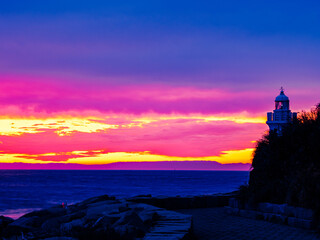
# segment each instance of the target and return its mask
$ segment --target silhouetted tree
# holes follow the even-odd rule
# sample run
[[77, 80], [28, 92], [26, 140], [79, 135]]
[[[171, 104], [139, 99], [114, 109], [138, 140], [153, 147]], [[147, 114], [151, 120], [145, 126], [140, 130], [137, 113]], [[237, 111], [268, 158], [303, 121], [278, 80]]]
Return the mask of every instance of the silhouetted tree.
[[287, 203], [291, 205], [312, 208], [320, 212], [320, 103], [316, 107], [309, 112], [302, 112], [295, 121], [284, 129], [282, 135], [280, 136], [273, 132], [269, 132], [258, 141], [254, 154], [248, 189], [248, 199], [250, 203], [264, 202], [283, 203]]

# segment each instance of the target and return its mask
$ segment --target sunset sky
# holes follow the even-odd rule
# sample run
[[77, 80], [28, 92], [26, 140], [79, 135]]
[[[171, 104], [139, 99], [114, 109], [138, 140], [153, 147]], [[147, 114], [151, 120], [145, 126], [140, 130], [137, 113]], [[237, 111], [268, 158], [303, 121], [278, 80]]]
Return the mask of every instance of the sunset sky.
[[83, 169], [88, 165], [99, 165], [120, 162], [190, 161], [213, 161], [224, 164], [241, 163], [250, 163], [255, 142], [267, 131], [266, 112], [274, 109], [274, 101], [282, 85], [291, 101], [291, 109], [295, 111], [308, 110], [320, 101], [320, 3], [316, 1], [151, 1], [62, 1], [19, 0], [2, 2], [0, 8], [0, 168], [39, 168], [45, 163], [61, 163], [53, 166], [64, 168], [66, 164], [84, 164]]

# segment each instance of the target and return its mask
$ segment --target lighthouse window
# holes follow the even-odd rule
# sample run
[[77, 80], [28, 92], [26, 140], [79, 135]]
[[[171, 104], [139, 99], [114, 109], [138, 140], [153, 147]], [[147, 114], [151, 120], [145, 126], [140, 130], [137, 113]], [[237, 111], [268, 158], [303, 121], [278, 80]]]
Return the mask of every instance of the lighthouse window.
[[283, 109], [283, 102], [276, 102], [276, 104], [275, 108], [278, 109]]

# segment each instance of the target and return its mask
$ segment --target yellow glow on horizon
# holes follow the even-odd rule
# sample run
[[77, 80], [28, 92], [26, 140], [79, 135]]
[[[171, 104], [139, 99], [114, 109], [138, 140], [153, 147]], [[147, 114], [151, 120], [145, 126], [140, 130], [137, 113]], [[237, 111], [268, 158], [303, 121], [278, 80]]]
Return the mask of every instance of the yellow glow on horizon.
[[[88, 156], [87, 151], [76, 151], [68, 153], [48, 153], [35, 156], [36, 155], [16, 154], [0, 154], [0, 163], [38, 163], [42, 164], [51, 163], [70, 163], [88, 165], [99, 165], [112, 163], [119, 162], [146, 162], [169, 161], [214, 161], [222, 164], [239, 163], [251, 163], [252, 159], [253, 148], [246, 148], [248, 149], [237, 150], [223, 151], [221, 155], [216, 156], [194, 157], [179, 157], [162, 155], [152, 154], [148, 151], [142, 152], [118, 152], [104, 153], [98, 150], [92, 152], [96, 154], [95, 156]], [[57, 156], [62, 155], [83, 155], [80, 157], [72, 158], [67, 161], [46, 161], [34, 159], [37, 157], [46, 156]]]
[[53, 163], [57, 163], [54, 161], [45, 161], [34, 159], [29, 159], [29, 157], [33, 157], [32, 156], [24, 154], [1, 154], [0, 152], [0, 163], [25, 163], [40, 164]]
[[214, 157], [213, 156], [210, 160], [216, 161], [220, 163], [226, 164], [227, 163], [252, 163], [252, 160], [254, 148], [247, 148], [245, 149], [239, 150], [235, 150], [223, 151], [221, 155]]
[[76, 163], [88, 165], [94, 164], [105, 164], [117, 162], [145, 162], [168, 161], [215, 161], [223, 164], [232, 163], [251, 163], [252, 159], [253, 148], [249, 148], [241, 150], [236, 150], [224, 151], [218, 156], [193, 157], [181, 157], [171, 156], [152, 154], [149, 151], [136, 153], [120, 152], [103, 153], [96, 156], [91, 157], [73, 158], [68, 160], [68, 163]]

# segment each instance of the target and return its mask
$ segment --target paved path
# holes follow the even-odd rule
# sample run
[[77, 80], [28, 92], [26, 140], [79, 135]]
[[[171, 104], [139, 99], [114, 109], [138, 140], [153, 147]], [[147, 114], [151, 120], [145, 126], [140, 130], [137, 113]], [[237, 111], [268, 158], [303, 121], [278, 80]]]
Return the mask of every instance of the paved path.
[[226, 214], [223, 208], [210, 208], [208, 209], [198, 209], [176, 210], [179, 212], [191, 215], [193, 216], [194, 229], [194, 233], [197, 240], [204, 240], [208, 239], [213, 240], [254, 240], [258, 239], [269, 240], [283, 240], [287, 239], [298, 240], [303, 240], [320, 239], [316, 234], [310, 231], [295, 228], [284, 225], [276, 224], [260, 220], [254, 220]]

